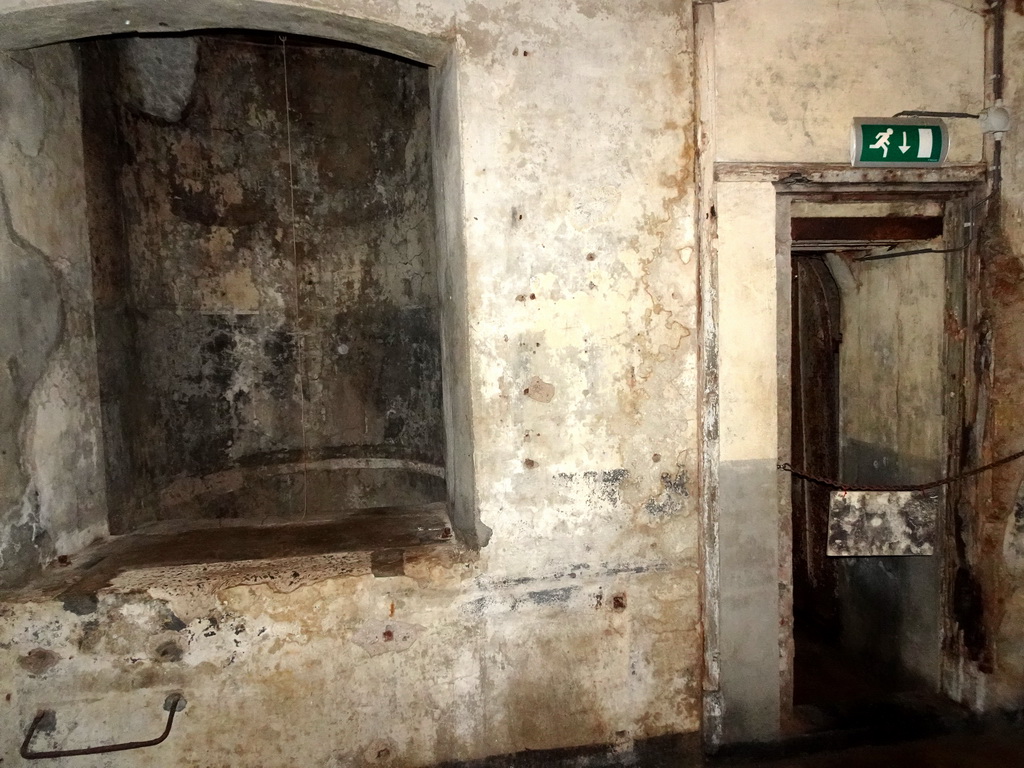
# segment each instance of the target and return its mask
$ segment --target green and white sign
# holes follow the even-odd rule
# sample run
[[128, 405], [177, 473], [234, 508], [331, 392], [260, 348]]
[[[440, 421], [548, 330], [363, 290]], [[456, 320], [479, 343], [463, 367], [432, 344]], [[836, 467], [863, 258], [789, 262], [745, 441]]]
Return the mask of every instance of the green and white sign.
[[944, 122], [940, 120], [913, 118], [854, 118], [851, 146], [852, 166], [861, 167], [929, 167], [941, 164], [945, 160], [948, 150], [948, 133]]

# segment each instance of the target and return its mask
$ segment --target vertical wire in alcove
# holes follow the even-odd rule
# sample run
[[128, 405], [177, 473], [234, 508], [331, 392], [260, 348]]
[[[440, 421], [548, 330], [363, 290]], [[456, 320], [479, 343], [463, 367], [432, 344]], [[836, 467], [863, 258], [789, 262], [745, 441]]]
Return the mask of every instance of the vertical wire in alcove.
[[294, 169], [292, 143], [290, 125], [291, 120], [287, 57], [286, 36], [281, 36], [285, 104], [286, 108], [285, 121], [287, 144], [289, 194], [291, 229], [291, 245], [293, 265], [296, 336], [298, 343], [298, 374], [301, 444], [300, 460], [302, 469], [302, 519], [306, 519], [308, 508], [308, 489], [307, 474], [308, 452], [306, 413], [305, 373], [306, 359], [305, 331], [302, 327], [300, 299], [300, 269], [297, 251], [297, 222], [295, 210]]

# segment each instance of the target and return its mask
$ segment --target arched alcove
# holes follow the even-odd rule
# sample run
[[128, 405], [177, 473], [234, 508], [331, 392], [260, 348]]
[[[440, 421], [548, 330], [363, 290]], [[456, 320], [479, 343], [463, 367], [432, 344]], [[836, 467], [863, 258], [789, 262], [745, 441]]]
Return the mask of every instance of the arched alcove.
[[[18, 64], [43, 55], [63, 87], [57, 96], [40, 85], [41, 117], [80, 118], [81, 149], [57, 160], [64, 196], [77, 189], [83, 196], [68, 213], [88, 234], [78, 251], [58, 254], [40, 247], [41, 261], [63, 259], [79, 274], [89, 264], [92, 291], [56, 271], [64, 327], [48, 365], [91, 366], [94, 372], [26, 400], [18, 423], [29, 473], [4, 494], [22, 497], [19, 512], [11, 505], [2, 525], [24, 525], [28, 498], [32, 535], [16, 542], [20, 557], [6, 557], [2, 582], [17, 585], [54, 557], [71, 558], [98, 533], [179, 535], [198, 529], [335, 522], [368, 512], [382, 532], [380, 509], [396, 509], [401, 524], [478, 544], [472, 477], [472, 439], [464, 381], [466, 327], [455, 59], [446, 40], [406, 26], [274, 2], [172, 4], [45, 3], [0, 8], [0, 43]], [[46, 185], [14, 184], [14, 209], [46, 208]], [[85, 419], [48, 405], [71, 385]], [[45, 456], [43, 432], [71, 443], [64, 456]], [[247, 552], [228, 545], [226, 559], [274, 556], [273, 548]], [[349, 546], [339, 526], [321, 530], [318, 551], [327, 536]], [[71, 466], [79, 442], [91, 445], [91, 459]], [[374, 548], [376, 534], [362, 531], [357, 546]], [[250, 91], [270, 97], [267, 104], [252, 100]]]
[[6, 0], [0, 4], [0, 49], [21, 49], [85, 38], [130, 34], [164, 34], [216, 29], [246, 29], [313, 37], [348, 43], [391, 54], [432, 66], [442, 66], [451, 48], [450, 40], [417, 27], [421, 22], [410, 14], [397, 23], [361, 16], [345, 9], [325, 10], [287, 1], [245, 0], [192, 1], [160, 4], [151, 0], [130, 0], [123, 2], [100, 0], [13, 3]]

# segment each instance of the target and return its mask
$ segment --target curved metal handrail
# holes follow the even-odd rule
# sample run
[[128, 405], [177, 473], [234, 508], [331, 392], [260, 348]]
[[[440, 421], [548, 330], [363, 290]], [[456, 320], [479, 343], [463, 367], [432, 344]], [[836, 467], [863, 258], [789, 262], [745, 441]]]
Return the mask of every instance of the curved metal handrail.
[[31, 724], [20, 749], [20, 756], [29, 760], [90, 755], [130, 750], [155, 746], [166, 740], [171, 731], [176, 712], [184, 709], [187, 702], [182, 693], [170, 693], [165, 700], [163, 708], [169, 712], [166, 725], [161, 735], [153, 739], [78, 749], [30, 752], [30, 744], [37, 730], [44, 721], [49, 719], [51, 724], [55, 724], [56, 716], [54, 710], [42, 710], [38, 712]]

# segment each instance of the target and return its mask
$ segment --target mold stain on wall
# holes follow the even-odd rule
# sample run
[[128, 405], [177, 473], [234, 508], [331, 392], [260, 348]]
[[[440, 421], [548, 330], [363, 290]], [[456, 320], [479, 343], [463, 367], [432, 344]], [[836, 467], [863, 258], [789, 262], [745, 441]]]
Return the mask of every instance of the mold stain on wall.
[[[123, 532], [155, 519], [199, 517], [320, 517], [344, 507], [443, 501], [444, 480], [411, 471], [409, 461], [444, 467], [436, 265], [433, 224], [427, 72], [424, 66], [323, 41], [252, 34], [89, 43], [86, 50], [85, 137], [94, 156], [90, 176], [100, 335], [98, 340], [108, 447], [108, 477], [112, 531]], [[365, 468], [306, 471], [306, 461], [341, 457], [404, 460], [394, 472]], [[187, 503], [186, 481], [200, 482], [207, 478], [200, 503]], [[296, 464], [292, 472], [261, 472], [263, 467]], [[169, 89], [174, 99], [170, 107], [157, 98]]]

